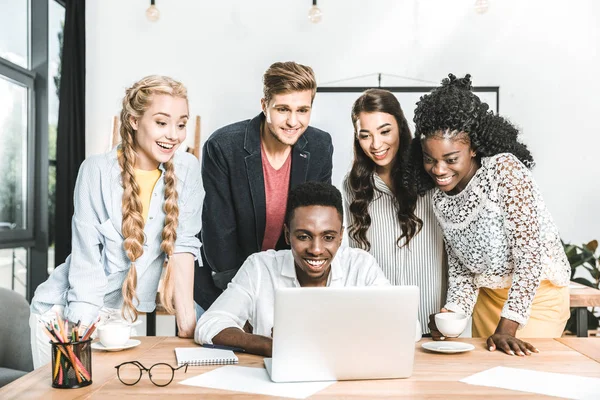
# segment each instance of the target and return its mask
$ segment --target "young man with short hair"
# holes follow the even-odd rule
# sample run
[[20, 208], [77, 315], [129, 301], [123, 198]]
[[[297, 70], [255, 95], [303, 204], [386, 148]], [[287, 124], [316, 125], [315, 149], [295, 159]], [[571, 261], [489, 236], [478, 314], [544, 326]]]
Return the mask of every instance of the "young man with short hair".
[[203, 309], [207, 309], [226, 287], [248, 256], [259, 251], [288, 248], [282, 234], [288, 191], [304, 181], [331, 182], [333, 145], [329, 134], [309, 126], [313, 100], [316, 92], [316, 82], [312, 68], [293, 62], [280, 62], [271, 65], [264, 75], [263, 97], [261, 101], [262, 112], [253, 119], [239, 122], [221, 128], [212, 134], [203, 147], [202, 162], [202, 175], [205, 193], [202, 216], [202, 267], [195, 270], [195, 300]]
[[[196, 325], [195, 340], [198, 344], [211, 343], [241, 348], [250, 353], [271, 356], [275, 288], [292, 287], [329, 286], [333, 287], [390, 285], [373, 256], [361, 249], [346, 247], [340, 249], [343, 232], [343, 211], [340, 191], [331, 185], [317, 182], [306, 182], [293, 189], [289, 195], [284, 228], [285, 241], [291, 245], [291, 250], [266, 251], [250, 255], [225, 291], [202, 316]], [[251, 334], [243, 328], [252, 327]]]

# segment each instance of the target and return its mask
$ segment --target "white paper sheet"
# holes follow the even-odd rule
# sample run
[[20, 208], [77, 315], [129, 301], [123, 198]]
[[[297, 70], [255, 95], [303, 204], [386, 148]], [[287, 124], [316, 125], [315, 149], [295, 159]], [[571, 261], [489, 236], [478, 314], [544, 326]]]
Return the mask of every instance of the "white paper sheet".
[[242, 392], [303, 399], [314, 394], [336, 382], [312, 382], [290, 383], [276, 383], [272, 382], [265, 368], [258, 368], [235, 366], [225, 366], [183, 381], [180, 384]]
[[587, 400], [600, 398], [600, 378], [585, 377], [573, 375], [535, 371], [531, 370], [502, 367], [495, 367], [468, 377], [461, 380], [461, 382], [474, 385], [493, 387], [566, 398], [573, 399], [582, 399]]

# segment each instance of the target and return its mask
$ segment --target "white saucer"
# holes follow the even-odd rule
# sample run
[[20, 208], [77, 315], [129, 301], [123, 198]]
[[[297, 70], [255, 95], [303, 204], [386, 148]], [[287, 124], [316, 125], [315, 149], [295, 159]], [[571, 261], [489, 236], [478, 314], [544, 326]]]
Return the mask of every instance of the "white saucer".
[[101, 342], [95, 342], [91, 344], [92, 349], [106, 351], [119, 351], [135, 347], [142, 343], [140, 342], [142, 341], [135, 339], [130, 339], [122, 346], [109, 347], [105, 347]]
[[422, 347], [430, 351], [444, 353], [458, 353], [463, 352], [470, 351], [476, 348], [471, 344], [460, 342], [430, 341], [432, 342], [426, 342], [422, 344]]

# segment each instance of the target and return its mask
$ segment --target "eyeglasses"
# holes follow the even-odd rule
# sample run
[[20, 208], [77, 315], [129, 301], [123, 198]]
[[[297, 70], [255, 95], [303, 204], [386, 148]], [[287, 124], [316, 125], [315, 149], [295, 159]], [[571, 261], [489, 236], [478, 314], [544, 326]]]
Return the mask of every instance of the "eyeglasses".
[[144, 367], [139, 361], [129, 361], [116, 366], [118, 379], [124, 384], [130, 386], [134, 385], [140, 381], [143, 371], [147, 371], [150, 379], [153, 384], [157, 386], [162, 387], [169, 385], [173, 379], [175, 371], [185, 367], [184, 372], [187, 372], [188, 363], [175, 368], [170, 365], [165, 363], [157, 363], [148, 368]]

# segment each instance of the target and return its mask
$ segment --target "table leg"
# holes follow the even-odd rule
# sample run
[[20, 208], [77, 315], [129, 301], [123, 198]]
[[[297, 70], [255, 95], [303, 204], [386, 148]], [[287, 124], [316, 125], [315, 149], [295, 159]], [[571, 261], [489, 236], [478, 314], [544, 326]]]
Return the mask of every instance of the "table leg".
[[146, 318], [147, 329], [146, 334], [148, 336], [156, 336], [156, 311], [154, 311], [150, 313], [147, 313]]
[[577, 337], [588, 337], [588, 322], [587, 317], [588, 319], [587, 307], [578, 307], [576, 310], [576, 329]]

